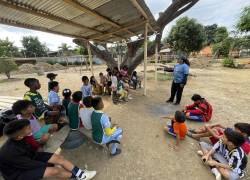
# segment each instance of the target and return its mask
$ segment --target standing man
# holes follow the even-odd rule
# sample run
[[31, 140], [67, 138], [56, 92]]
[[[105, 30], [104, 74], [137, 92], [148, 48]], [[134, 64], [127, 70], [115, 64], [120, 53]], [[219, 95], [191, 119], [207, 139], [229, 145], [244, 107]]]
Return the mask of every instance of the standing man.
[[181, 100], [183, 90], [185, 85], [186, 85], [187, 79], [189, 72], [189, 67], [190, 65], [188, 59], [187, 59], [184, 57], [180, 57], [177, 59], [177, 63], [174, 67], [174, 69], [167, 69], [167, 71], [173, 71], [173, 75], [174, 77], [171, 88], [171, 94], [170, 98], [165, 102], [169, 103], [173, 103], [175, 97], [176, 95], [176, 103], [175, 101], [174, 105], [179, 105]]

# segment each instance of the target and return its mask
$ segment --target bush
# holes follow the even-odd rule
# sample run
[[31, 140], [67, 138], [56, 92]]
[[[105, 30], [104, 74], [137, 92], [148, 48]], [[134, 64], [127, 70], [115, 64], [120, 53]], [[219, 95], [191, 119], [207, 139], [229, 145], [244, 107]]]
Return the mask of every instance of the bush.
[[232, 58], [224, 58], [222, 62], [222, 65], [225, 67], [235, 68], [235, 66], [234, 59]]
[[0, 73], [5, 73], [5, 74], [9, 80], [10, 78], [10, 72], [18, 69], [18, 67], [16, 63], [15, 63], [13, 59], [7, 58], [0, 58]]
[[46, 62], [51, 65], [53, 65], [57, 63], [57, 61], [53, 60], [47, 60]]

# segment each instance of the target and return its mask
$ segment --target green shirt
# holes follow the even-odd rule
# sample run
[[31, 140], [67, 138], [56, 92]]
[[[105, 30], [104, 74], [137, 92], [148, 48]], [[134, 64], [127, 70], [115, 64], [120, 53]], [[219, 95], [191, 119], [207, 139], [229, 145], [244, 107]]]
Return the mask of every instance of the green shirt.
[[70, 99], [63, 99], [62, 101], [62, 105], [63, 105], [66, 111], [66, 115], [68, 115], [68, 106], [71, 101]]
[[35, 107], [35, 113], [34, 113], [39, 119], [47, 110], [48, 112], [48, 109], [40, 93], [38, 92], [34, 93], [29, 91], [25, 93], [24, 98], [26, 100], [28, 100], [32, 102]]
[[68, 111], [69, 125], [71, 129], [78, 129], [80, 125], [79, 110], [80, 103], [79, 105], [79, 103], [71, 102], [68, 105]]
[[92, 131], [92, 136], [95, 142], [100, 143], [102, 142], [103, 134], [103, 128], [101, 122], [101, 118], [103, 114], [103, 113], [93, 111], [92, 115], [91, 115]]

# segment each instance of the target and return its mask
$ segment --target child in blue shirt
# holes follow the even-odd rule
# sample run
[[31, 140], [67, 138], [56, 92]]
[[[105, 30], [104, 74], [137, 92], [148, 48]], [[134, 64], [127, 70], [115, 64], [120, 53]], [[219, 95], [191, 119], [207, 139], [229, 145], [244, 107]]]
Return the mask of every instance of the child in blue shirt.
[[83, 86], [81, 88], [82, 95], [82, 99], [85, 97], [92, 96], [92, 87], [89, 83], [89, 78], [87, 76], [83, 76], [82, 78]]
[[48, 101], [49, 105], [53, 106], [54, 105], [60, 105], [61, 103], [60, 98], [58, 94], [59, 90], [59, 83], [57, 81], [53, 81], [51, 82], [50, 83], [50, 91], [48, 95]]

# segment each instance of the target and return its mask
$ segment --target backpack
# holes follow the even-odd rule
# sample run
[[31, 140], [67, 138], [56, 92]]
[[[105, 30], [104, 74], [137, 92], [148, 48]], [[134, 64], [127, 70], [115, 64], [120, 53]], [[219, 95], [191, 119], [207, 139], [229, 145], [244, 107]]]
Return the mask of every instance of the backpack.
[[14, 120], [17, 120], [16, 116], [11, 109], [3, 109], [5, 110], [1, 110], [0, 113], [0, 138], [3, 134], [3, 130], [6, 124]]

